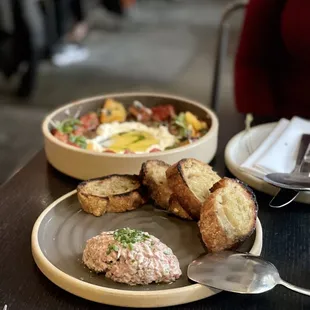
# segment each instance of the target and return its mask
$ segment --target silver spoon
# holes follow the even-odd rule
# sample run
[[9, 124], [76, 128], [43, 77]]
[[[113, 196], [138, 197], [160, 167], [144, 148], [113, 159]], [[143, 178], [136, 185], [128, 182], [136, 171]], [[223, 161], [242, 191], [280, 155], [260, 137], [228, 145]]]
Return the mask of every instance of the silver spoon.
[[291, 290], [310, 296], [310, 290], [301, 288], [286, 282], [281, 279], [277, 269], [273, 264], [259, 257], [246, 253], [241, 253], [229, 251], [222, 251], [222, 252], [206, 254], [193, 261], [188, 267], [188, 278], [195, 282], [221, 290], [244, 294], [256, 294], [265, 292], [271, 290], [278, 284], [282, 285]]

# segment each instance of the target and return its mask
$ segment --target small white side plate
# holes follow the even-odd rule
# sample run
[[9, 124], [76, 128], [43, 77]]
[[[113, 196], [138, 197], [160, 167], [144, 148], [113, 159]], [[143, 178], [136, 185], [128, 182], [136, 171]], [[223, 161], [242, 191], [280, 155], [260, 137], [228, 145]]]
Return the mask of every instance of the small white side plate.
[[[248, 132], [243, 131], [233, 137], [229, 142], [226, 147], [225, 152], [225, 162], [227, 167], [233, 175], [253, 188], [257, 190], [274, 196], [277, 192], [278, 188], [269, 184], [264, 181], [249, 174], [241, 170], [240, 166], [256, 149], [261, 143], [270, 133], [276, 125], [276, 123], [268, 123], [251, 128]], [[302, 192], [296, 199], [296, 201], [308, 204], [310, 204], [310, 192]]]

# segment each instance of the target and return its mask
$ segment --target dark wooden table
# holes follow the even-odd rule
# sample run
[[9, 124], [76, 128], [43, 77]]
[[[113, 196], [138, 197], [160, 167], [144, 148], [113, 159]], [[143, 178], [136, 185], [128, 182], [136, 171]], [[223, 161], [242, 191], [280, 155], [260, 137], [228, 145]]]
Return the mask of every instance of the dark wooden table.
[[[37, 268], [32, 258], [30, 242], [31, 230], [36, 219], [43, 210], [54, 200], [72, 189], [77, 185], [77, 181], [61, 174], [51, 167], [47, 162], [43, 151], [41, 151], [9, 181], [0, 188], [0, 310], [6, 303], [9, 310], [51, 310], [62, 309], [66, 310], [75, 309], [107, 309], [111, 307], [87, 301], [63, 291], [47, 279]], [[260, 207], [259, 216], [263, 226], [264, 240], [262, 255], [277, 266], [283, 279], [300, 286], [310, 288], [310, 206], [294, 203], [287, 207], [277, 210], [267, 207], [270, 197], [260, 193], [256, 193]], [[290, 291], [282, 287], [278, 287], [267, 293], [259, 295], [240, 295], [228, 293], [221, 293], [210, 298], [186, 305], [171, 307], [171, 309], [289, 309], [310, 309], [310, 298]], [[243, 129], [243, 117], [236, 115], [232, 116], [223, 113], [219, 116], [221, 123], [218, 152], [212, 164], [221, 175], [230, 175], [225, 168], [223, 152], [227, 142], [234, 134]]]

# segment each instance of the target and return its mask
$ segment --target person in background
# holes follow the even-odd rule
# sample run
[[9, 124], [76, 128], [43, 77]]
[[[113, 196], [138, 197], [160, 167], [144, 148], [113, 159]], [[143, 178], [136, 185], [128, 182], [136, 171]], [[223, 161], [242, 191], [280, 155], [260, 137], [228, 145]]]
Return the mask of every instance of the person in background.
[[37, 1], [5, 0], [0, 0], [0, 70], [8, 81], [14, 74], [19, 80], [18, 84], [17, 95], [21, 97], [27, 97], [32, 93], [36, 86], [40, 60], [42, 56], [46, 43], [44, 23], [44, 17]]
[[[88, 58], [89, 53], [87, 48], [81, 44], [88, 32], [88, 28], [86, 20], [86, 13], [83, 0], [54, 0], [55, 2], [57, 34], [60, 39], [52, 56], [52, 63], [57, 66], [63, 66], [82, 61]], [[126, 9], [135, 3], [135, 0], [100, 0], [99, 3], [108, 11], [117, 16], [122, 17], [126, 14]], [[70, 29], [67, 23], [71, 18], [73, 25]]]
[[[56, 27], [58, 42], [55, 47], [51, 59], [52, 63], [57, 66], [63, 66], [82, 61], [88, 58], [89, 53], [87, 48], [82, 45], [82, 40], [86, 37], [88, 29], [86, 21], [86, 15], [82, 0], [54, 0], [56, 19]], [[69, 25], [69, 21], [71, 21], [71, 28]]]
[[310, 118], [310, 0], [250, 0], [247, 6], [245, 19], [236, 56], [235, 67], [235, 101], [238, 111], [242, 113], [252, 113], [259, 116], [267, 116], [290, 117], [296, 115]]

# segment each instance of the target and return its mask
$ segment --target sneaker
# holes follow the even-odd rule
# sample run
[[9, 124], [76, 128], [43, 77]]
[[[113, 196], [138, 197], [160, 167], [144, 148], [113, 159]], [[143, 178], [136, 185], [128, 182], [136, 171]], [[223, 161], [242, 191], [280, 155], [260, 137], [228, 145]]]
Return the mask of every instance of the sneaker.
[[77, 44], [65, 44], [67, 45], [63, 45], [61, 49], [59, 50], [53, 55], [51, 60], [54, 65], [60, 67], [67, 66], [71, 64], [81, 62], [85, 60], [89, 57], [89, 53], [88, 49], [84, 47]]

